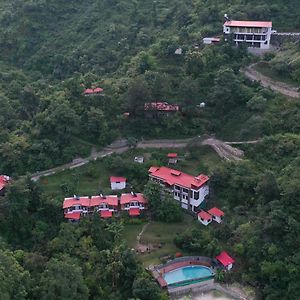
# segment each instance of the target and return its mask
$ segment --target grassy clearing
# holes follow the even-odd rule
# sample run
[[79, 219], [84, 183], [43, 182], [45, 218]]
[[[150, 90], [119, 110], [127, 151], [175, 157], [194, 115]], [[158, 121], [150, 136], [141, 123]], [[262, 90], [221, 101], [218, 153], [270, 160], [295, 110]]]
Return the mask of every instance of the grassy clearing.
[[256, 65], [255, 65], [254, 69], [261, 73], [262, 74], [276, 81], [282, 82], [286, 84], [290, 85], [293, 87], [299, 87], [300, 85], [300, 84], [296, 82], [292, 79], [289, 77], [285, 76], [281, 76], [273, 70], [267, 62], [261, 62]]
[[145, 244], [149, 244], [156, 245], [160, 244], [161, 248], [153, 250], [151, 253], [145, 253], [138, 256], [139, 260], [146, 266], [153, 264], [158, 264], [162, 262], [160, 258], [167, 256], [174, 256], [176, 252], [183, 252], [176, 247], [173, 241], [175, 237], [183, 232], [187, 229], [190, 229], [198, 225], [196, 221], [190, 216], [184, 213], [184, 218], [182, 222], [175, 223], [171, 223], [153, 222], [148, 226], [141, 239], [141, 243]]

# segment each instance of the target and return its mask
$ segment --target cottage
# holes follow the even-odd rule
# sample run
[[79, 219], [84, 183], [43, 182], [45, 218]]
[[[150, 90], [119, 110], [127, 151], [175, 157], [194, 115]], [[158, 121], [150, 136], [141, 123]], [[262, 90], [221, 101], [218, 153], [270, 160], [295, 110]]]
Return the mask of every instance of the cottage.
[[147, 204], [148, 202], [144, 195], [140, 193], [136, 193], [138, 194], [131, 192], [133, 193], [122, 194], [120, 198], [121, 211], [122, 210], [126, 210], [128, 211], [130, 216], [136, 216], [140, 215], [140, 211], [145, 209], [147, 208]]
[[118, 210], [118, 199], [117, 195], [109, 195], [107, 196], [102, 194], [98, 196], [92, 196], [91, 198], [90, 207], [90, 211], [91, 213], [95, 211], [99, 212], [101, 217], [107, 218], [112, 216], [113, 212], [119, 211]]
[[195, 212], [200, 205], [205, 199], [205, 198], [209, 193], [209, 187], [208, 185], [209, 177], [205, 175], [201, 174], [195, 177], [177, 170], [166, 167], [158, 167], [152, 166], [149, 170], [149, 178], [164, 187], [165, 191], [173, 195], [173, 198], [180, 203], [181, 207], [185, 209], [190, 210]]
[[228, 271], [232, 269], [233, 265], [233, 263], [236, 261], [231, 257], [230, 257], [228, 253], [224, 251], [222, 252], [217, 256], [216, 257], [216, 258], [221, 265], [226, 269], [228, 270]]
[[178, 157], [177, 153], [168, 153], [167, 156], [169, 165], [170, 164], [176, 164], [178, 161]]
[[246, 42], [247, 47], [253, 48], [268, 49], [270, 48], [270, 44], [272, 29], [272, 22], [268, 21], [243, 21], [229, 20], [226, 16], [226, 20], [223, 26], [223, 31], [225, 36], [230, 34], [233, 35], [233, 38], [236, 45], [239, 45]]
[[220, 38], [216, 37], [206, 37], [204, 38], [203, 39], [203, 44], [209, 45], [214, 44], [216, 44], [220, 42]]
[[202, 224], [206, 226], [210, 223], [212, 222], [212, 216], [208, 213], [202, 210], [198, 213], [198, 219]]
[[122, 177], [116, 177], [112, 176], [110, 177], [111, 189], [114, 190], [121, 190], [126, 188], [126, 178]]
[[158, 101], [158, 102], [145, 103], [144, 105], [144, 109], [147, 115], [152, 116], [152, 117], [157, 115], [168, 116], [175, 113], [179, 111], [180, 109], [179, 105], [175, 104], [170, 104], [166, 102], [162, 102]]
[[137, 156], [134, 158], [134, 162], [142, 164], [144, 163], [144, 157], [142, 156]]
[[208, 210], [208, 212], [211, 216], [212, 214], [212, 219], [217, 222], [220, 223], [223, 221], [224, 212], [216, 207], [211, 208], [213, 209]]
[[87, 96], [99, 95], [103, 95], [103, 91], [104, 91], [102, 88], [98, 87], [97, 88], [91, 89], [87, 89], [84, 91], [84, 95]]
[[6, 187], [9, 183], [10, 181], [10, 177], [6, 175], [0, 175], [0, 196], [4, 196], [6, 188]]
[[74, 213], [76, 212], [81, 214], [85, 214], [89, 213], [90, 201], [90, 197], [82, 197], [75, 195], [74, 196], [69, 198], [65, 198], [63, 203], [63, 207], [65, 215], [70, 213]]

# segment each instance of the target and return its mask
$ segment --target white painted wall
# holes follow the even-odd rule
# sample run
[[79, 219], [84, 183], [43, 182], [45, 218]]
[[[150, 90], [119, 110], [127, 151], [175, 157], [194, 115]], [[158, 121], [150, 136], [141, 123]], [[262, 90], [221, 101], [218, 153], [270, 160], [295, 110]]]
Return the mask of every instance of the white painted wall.
[[114, 190], [120, 190], [125, 189], [126, 185], [126, 182], [111, 182], [111, 189]]
[[222, 221], [222, 219], [220, 217], [216, 216], [212, 216], [213, 220], [217, 222], [217, 223], [221, 223]]
[[212, 219], [208, 220], [202, 220], [199, 215], [198, 218], [199, 222], [206, 226], [212, 222]]

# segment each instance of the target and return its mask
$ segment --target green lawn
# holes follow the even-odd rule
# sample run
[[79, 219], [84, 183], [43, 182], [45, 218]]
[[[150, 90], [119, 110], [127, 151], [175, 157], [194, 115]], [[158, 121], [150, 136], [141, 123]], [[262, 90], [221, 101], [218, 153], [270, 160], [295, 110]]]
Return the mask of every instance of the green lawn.
[[141, 243], [145, 244], [149, 244], [156, 245], [160, 244], [161, 248], [156, 249], [149, 253], [139, 254], [138, 259], [146, 266], [153, 264], [158, 264], [162, 262], [160, 259], [161, 257], [170, 256], [174, 256], [176, 252], [182, 252], [182, 250], [178, 249], [173, 242], [176, 235], [180, 234], [186, 230], [198, 225], [196, 221], [189, 214], [184, 214], [184, 218], [182, 222], [175, 223], [171, 223], [153, 222], [148, 226], [146, 230], [142, 236]]

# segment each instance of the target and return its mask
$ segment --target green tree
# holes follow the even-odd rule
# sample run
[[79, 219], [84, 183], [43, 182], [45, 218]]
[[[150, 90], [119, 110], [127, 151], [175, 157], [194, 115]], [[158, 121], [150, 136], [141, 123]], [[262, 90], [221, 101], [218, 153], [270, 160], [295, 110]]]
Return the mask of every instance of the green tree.
[[88, 299], [89, 292], [84, 280], [82, 273], [82, 269], [78, 266], [77, 261], [66, 255], [64, 255], [59, 258], [53, 258], [47, 263], [45, 271], [42, 273], [41, 278], [39, 283], [40, 289], [40, 299], [46, 300], [59, 299], [65, 300], [70, 299], [76, 299], [81, 300]]

